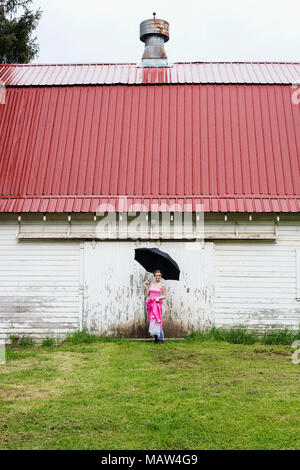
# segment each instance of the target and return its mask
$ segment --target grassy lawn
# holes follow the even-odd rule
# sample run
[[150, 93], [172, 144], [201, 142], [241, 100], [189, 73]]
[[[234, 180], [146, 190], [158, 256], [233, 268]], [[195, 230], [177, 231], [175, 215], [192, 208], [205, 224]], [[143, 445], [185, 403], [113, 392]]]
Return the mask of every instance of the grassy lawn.
[[118, 340], [105, 341], [89, 344], [65, 344], [53, 347], [7, 348], [7, 364], [0, 367], [0, 449], [7, 449], [189, 449], [300, 449], [300, 366], [292, 363], [290, 346], [280, 345], [273, 346], [256, 344], [250, 345], [233, 344], [209, 340], [203, 341], [171, 341], [161, 345], [145, 342]]

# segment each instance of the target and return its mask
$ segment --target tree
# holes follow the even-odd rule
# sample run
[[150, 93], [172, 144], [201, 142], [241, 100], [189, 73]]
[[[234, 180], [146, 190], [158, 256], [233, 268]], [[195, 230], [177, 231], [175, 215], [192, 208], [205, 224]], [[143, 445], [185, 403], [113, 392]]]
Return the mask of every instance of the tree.
[[[41, 9], [34, 11], [30, 8], [33, 0], [0, 0], [0, 63], [28, 63], [37, 55], [39, 48], [36, 37], [32, 37], [32, 33], [35, 29], [41, 16]], [[20, 10], [20, 16], [16, 16]]]

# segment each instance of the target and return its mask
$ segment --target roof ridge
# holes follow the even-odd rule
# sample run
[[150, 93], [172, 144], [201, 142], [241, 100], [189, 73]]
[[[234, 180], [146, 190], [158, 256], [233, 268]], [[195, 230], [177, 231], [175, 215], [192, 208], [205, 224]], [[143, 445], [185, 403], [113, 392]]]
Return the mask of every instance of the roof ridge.
[[[35, 63], [21, 64], [17, 63], [11, 64], [0, 64], [0, 67], [28, 67], [51, 66], [85, 66], [96, 65], [103, 66], [108, 65], [123, 66], [135, 66], [138, 64], [135, 62], [81, 62], [83, 63], [77, 62], [53, 63], [48, 62], [44, 63]], [[264, 64], [276, 64], [280, 65], [289, 64], [293, 64], [300, 65], [300, 60], [298, 61], [185, 61], [173, 62], [172, 65], [191, 64], [259, 64], [257, 65]]]
[[135, 85], [188, 84], [203, 84], [207, 83], [214, 84], [267, 84], [290, 85], [300, 83], [300, 63], [250, 62], [178, 62], [169, 67], [142, 67], [138, 64], [125, 64], [120, 63], [110, 64], [8, 64], [0, 65], [0, 81], [7, 86], [54, 86], [77, 85]]

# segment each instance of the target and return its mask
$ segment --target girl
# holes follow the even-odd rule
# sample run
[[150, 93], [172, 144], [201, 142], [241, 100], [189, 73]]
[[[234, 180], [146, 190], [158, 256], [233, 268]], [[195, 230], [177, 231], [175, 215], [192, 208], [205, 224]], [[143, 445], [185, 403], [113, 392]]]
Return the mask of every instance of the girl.
[[162, 275], [160, 270], [157, 269], [153, 272], [155, 280], [150, 283], [147, 281], [145, 282], [147, 295], [146, 305], [147, 307], [149, 322], [149, 331], [150, 335], [155, 337], [155, 343], [159, 344], [164, 342], [164, 335], [162, 327], [162, 299], [166, 299], [166, 289], [165, 285], [161, 283], [161, 279]]

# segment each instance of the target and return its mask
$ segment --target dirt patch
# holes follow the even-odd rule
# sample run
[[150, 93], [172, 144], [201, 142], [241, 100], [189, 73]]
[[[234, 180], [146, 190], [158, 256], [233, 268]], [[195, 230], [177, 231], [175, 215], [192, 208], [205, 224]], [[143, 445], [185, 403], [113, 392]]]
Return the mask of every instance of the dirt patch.
[[173, 338], [177, 338], [184, 337], [189, 333], [189, 328], [182, 322], [177, 322], [170, 317], [163, 321], [163, 328], [165, 337]]
[[149, 337], [147, 325], [144, 324], [146, 323], [134, 322], [128, 322], [121, 324], [117, 325], [110, 328], [110, 332], [109, 336], [111, 336], [117, 338], [144, 338]]
[[30, 408], [33, 402], [39, 401], [51, 398], [51, 399], [55, 398], [59, 396], [63, 393], [62, 389], [58, 383], [56, 388], [52, 381], [51, 384], [45, 383], [42, 386], [38, 387], [36, 385], [25, 383], [27, 384], [18, 385], [14, 384], [5, 386], [5, 390], [1, 390], [0, 395], [0, 399], [9, 404], [13, 406], [19, 406], [22, 401], [23, 407], [26, 412], [26, 409]]
[[[110, 328], [110, 335], [117, 338], [121, 337], [126, 338], [149, 338], [148, 328], [149, 328], [148, 322], [129, 322], [117, 325]], [[163, 326], [164, 334], [166, 338], [181, 338], [187, 335], [189, 331], [188, 327], [181, 323], [175, 321], [171, 318], [166, 318], [163, 322]]]

